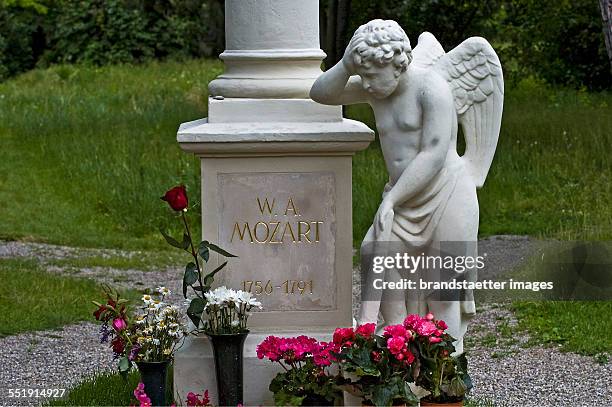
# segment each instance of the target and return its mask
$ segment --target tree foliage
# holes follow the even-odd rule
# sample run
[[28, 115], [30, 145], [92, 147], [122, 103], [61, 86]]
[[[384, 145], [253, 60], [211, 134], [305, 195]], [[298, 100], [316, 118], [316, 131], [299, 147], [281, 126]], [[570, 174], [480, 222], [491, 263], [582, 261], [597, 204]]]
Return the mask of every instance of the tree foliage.
[[37, 65], [43, 66], [55, 63], [86, 63], [98, 65], [117, 63], [131, 63], [154, 59], [208, 56], [221, 50], [224, 43], [222, 1], [217, 0], [34, 0], [0, 0], [0, 79], [32, 68]]
[[[468, 37], [478, 35], [487, 38], [499, 53], [508, 80], [533, 75], [550, 83], [595, 89], [612, 88], [612, 78], [602, 27], [602, 14], [597, 0], [320, 0], [321, 45], [327, 54], [326, 66], [330, 66], [339, 60], [353, 32], [362, 24], [374, 18], [394, 19], [404, 28], [414, 47], [420, 32], [431, 31], [448, 51]], [[101, 65], [112, 63], [132, 63], [150, 59], [194, 57], [217, 55], [224, 49], [223, 0], [0, 0], [0, 79], [43, 65], [75, 62]]]

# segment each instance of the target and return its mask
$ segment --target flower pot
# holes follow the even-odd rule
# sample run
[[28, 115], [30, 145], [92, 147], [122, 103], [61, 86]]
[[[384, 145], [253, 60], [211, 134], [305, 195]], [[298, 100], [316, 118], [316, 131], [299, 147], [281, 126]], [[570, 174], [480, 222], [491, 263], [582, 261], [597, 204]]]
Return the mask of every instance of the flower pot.
[[166, 399], [167, 383], [167, 374], [170, 361], [157, 362], [135, 362], [138, 368], [141, 376], [141, 380], [144, 385], [144, 390], [148, 397], [150, 398], [152, 406], [167, 406], [168, 404]]
[[302, 406], [332, 406], [334, 402], [331, 402], [325, 398], [321, 396], [315, 395], [308, 395], [303, 399], [302, 404]]
[[425, 407], [425, 406], [430, 407], [462, 407], [463, 405], [463, 400], [452, 402], [434, 402], [422, 400], [420, 402], [420, 406]]
[[[361, 406], [362, 405], [364, 407], [374, 407], [374, 404], [372, 404], [369, 402], [362, 402]], [[392, 404], [392, 406], [397, 407], [406, 407], [406, 404], [404, 403], [400, 404]]]
[[243, 404], [243, 351], [244, 343], [249, 332], [234, 334], [222, 334], [218, 335], [208, 334], [212, 343], [214, 355], [217, 384], [217, 394], [219, 406], [235, 406], [239, 404]]

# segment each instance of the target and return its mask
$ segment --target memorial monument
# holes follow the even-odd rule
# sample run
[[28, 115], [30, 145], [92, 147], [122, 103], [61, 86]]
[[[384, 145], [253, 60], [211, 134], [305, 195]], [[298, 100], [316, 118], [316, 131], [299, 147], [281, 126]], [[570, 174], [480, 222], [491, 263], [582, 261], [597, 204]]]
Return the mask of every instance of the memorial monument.
[[[504, 84], [500, 62], [495, 52], [485, 39], [477, 37], [469, 38], [447, 54], [432, 34], [426, 32], [420, 35], [414, 51], [403, 29], [394, 21], [373, 20], [359, 28], [353, 36], [341, 61], [318, 78], [310, 93], [313, 100], [330, 105], [369, 103], [373, 109], [389, 180], [384, 190], [382, 202], [362, 246], [362, 267], [367, 263], [363, 259], [364, 253], [395, 251], [398, 243], [414, 256], [439, 255], [442, 251], [455, 256], [476, 257], [479, 213], [476, 189], [483, 186], [495, 152], [501, 124]], [[360, 323], [379, 321], [379, 310], [385, 325], [402, 323], [407, 313], [433, 313], [448, 324], [450, 334], [457, 339], [456, 345], [457, 353], [461, 353], [468, 320], [475, 312], [473, 293], [466, 289], [455, 299], [432, 299], [431, 292], [423, 291], [413, 293], [409, 290], [399, 299], [388, 291], [373, 290], [373, 272], [368, 272], [361, 289], [365, 291], [359, 316]], [[385, 281], [400, 281], [407, 276], [397, 269], [386, 270]], [[464, 156], [457, 154], [457, 137], [459, 125], [463, 131], [466, 147]], [[474, 281], [476, 269], [472, 267], [457, 278]], [[427, 274], [433, 270], [418, 270]]]
[[[276, 371], [273, 365], [256, 357], [255, 348], [267, 335], [293, 336], [304, 334], [328, 341], [335, 327], [352, 325], [352, 240], [351, 157], [355, 152], [366, 148], [373, 139], [373, 131], [360, 122], [343, 119], [341, 106], [325, 106], [309, 99], [310, 88], [321, 72], [321, 62], [325, 55], [320, 49], [318, 0], [225, 0], [226, 49], [220, 56], [225, 65], [225, 72], [209, 84], [208, 118], [181, 124], [177, 137], [181, 149], [201, 157], [203, 237], [237, 255], [216, 278], [217, 284], [253, 292], [263, 304], [263, 310], [249, 318], [251, 332], [245, 345], [244, 384], [245, 405], [272, 405], [268, 386]], [[204, 336], [189, 339], [176, 355], [174, 372], [175, 394], [184, 395], [191, 391], [200, 393], [207, 388], [211, 393], [211, 403], [216, 404], [214, 364], [210, 344]]]

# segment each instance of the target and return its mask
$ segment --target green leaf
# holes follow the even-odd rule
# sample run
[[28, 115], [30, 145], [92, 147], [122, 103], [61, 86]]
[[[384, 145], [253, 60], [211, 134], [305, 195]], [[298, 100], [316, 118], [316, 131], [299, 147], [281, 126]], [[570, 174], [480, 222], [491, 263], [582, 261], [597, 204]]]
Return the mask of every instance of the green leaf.
[[227, 261], [226, 261], [205, 276], [203, 280], [203, 284], [206, 286], [211, 286], [214, 280], [214, 275], [217, 273], [227, 265]]
[[274, 394], [274, 401], [276, 406], [301, 406], [305, 396], [296, 396], [290, 393], [288, 393], [283, 389], [278, 392]]
[[183, 235], [182, 248], [187, 251], [189, 247], [191, 244], [191, 240], [188, 234], [185, 232]]
[[222, 249], [216, 245], [209, 242], [205, 240], [201, 242], [200, 247], [204, 246], [213, 251], [226, 257], [238, 257]]
[[208, 262], [210, 256], [210, 252], [208, 247], [205, 245], [202, 244], [205, 242], [202, 242], [199, 247], [199, 253], [202, 258], [205, 262]]
[[182, 242], [178, 242], [178, 241], [168, 234], [162, 229], [160, 229], [160, 231], [167, 243], [174, 247], [185, 250], [185, 249]]
[[198, 279], [197, 267], [195, 263], [191, 262], [189, 262], [186, 266], [183, 282], [188, 285], [193, 285]]
[[206, 300], [198, 297], [195, 297], [191, 302], [188, 308], [187, 313], [188, 317], [189, 317], [196, 327], [199, 327], [201, 316], [203, 312], [206, 305]]
[[119, 369], [120, 373], [127, 373], [129, 370], [131, 365], [129, 360], [127, 356], [123, 356], [119, 361]]
[[395, 385], [380, 385], [375, 388], [372, 394], [372, 400], [375, 406], [391, 406], [395, 393], [394, 389]]

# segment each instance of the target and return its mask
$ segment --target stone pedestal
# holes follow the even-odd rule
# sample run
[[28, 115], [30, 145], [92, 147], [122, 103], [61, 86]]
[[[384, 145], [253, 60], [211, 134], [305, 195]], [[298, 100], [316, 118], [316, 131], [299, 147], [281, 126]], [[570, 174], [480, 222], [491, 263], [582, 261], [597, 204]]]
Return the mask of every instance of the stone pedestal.
[[[245, 405], [273, 405], [268, 385], [278, 371], [272, 362], [258, 360], [255, 351], [257, 345], [268, 335], [291, 336], [304, 334], [328, 341], [335, 327], [351, 325], [352, 251], [351, 155], [366, 148], [373, 139], [373, 132], [362, 123], [342, 118], [341, 107], [320, 105], [307, 98], [311, 84], [321, 72], [319, 66], [324, 55], [318, 45], [318, 2], [314, 0], [296, 2], [287, 0], [226, 0], [226, 32], [228, 49], [220, 56], [226, 64], [226, 72], [210, 84], [209, 118], [181, 124], [177, 137], [182, 149], [201, 157], [203, 237], [237, 255], [216, 278], [216, 284], [249, 291], [257, 296], [265, 308], [249, 318], [251, 332], [245, 345]], [[189, 338], [177, 354], [174, 371], [175, 393], [184, 399], [188, 391], [199, 393], [208, 388], [216, 405], [215, 371], [210, 342], [203, 338]], [[211, 266], [222, 259], [211, 258]]]

